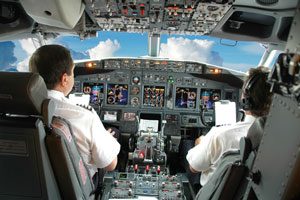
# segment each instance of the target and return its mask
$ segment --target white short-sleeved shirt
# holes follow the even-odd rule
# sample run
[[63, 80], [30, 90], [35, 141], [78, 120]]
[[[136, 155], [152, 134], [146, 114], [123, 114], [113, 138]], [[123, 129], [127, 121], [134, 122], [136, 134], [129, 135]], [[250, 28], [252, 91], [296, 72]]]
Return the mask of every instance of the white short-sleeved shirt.
[[212, 175], [217, 167], [216, 164], [221, 157], [223, 153], [229, 150], [239, 149], [239, 142], [241, 138], [247, 135], [248, 130], [256, 118], [250, 115], [246, 115], [244, 122], [238, 122], [235, 124], [228, 126], [212, 127], [210, 131], [204, 136], [201, 136], [200, 143], [188, 151], [186, 158], [192, 168], [197, 171], [202, 172], [201, 175], [200, 182], [202, 186], [205, 185]]
[[55, 90], [48, 90], [48, 95], [51, 99], [55, 99], [56, 107], [54, 114], [63, 118], [69, 121], [73, 130], [74, 137], [76, 138], [77, 145], [84, 161], [89, 169], [91, 176], [92, 176], [97, 172], [97, 168], [104, 168], [108, 166], [117, 156], [120, 150], [120, 145], [114, 137], [105, 129], [103, 125], [94, 109], [90, 110], [81, 107], [73, 104], [69, 99], [65, 97], [63, 93]]

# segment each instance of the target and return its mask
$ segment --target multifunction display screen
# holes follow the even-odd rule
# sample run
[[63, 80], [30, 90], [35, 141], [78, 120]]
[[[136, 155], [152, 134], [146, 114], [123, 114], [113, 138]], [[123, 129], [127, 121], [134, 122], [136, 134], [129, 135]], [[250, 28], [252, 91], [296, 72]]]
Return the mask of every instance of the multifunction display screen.
[[127, 105], [128, 101], [128, 85], [126, 84], [108, 84], [107, 87], [107, 104], [112, 105]]
[[98, 83], [87, 82], [83, 83], [83, 93], [85, 94], [89, 94], [90, 96], [90, 103], [93, 104], [98, 104], [99, 102], [100, 97], [103, 95], [103, 91], [104, 85], [103, 83]]
[[213, 109], [214, 107], [214, 102], [221, 100], [221, 90], [217, 89], [201, 89], [201, 105], [202, 109]]
[[197, 92], [197, 88], [187, 88], [177, 87], [176, 90], [175, 106], [176, 108], [180, 108], [195, 109], [196, 108]]

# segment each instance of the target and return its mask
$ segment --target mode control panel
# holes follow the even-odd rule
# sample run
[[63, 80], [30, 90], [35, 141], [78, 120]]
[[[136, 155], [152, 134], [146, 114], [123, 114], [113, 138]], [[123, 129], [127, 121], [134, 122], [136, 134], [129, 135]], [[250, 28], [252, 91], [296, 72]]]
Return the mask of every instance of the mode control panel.
[[181, 116], [181, 126], [188, 127], [201, 127], [201, 125], [202, 125], [200, 116], [195, 115], [183, 114]]

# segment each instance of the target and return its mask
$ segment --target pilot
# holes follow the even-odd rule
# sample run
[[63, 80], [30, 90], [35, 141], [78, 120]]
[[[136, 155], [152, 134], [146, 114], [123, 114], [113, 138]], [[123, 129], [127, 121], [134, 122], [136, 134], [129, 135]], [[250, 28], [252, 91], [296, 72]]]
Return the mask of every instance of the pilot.
[[[73, 130], [79, 150], [83, 159], [86, 164], [93, 179], [97, 180], [99, 174], [95, 175], [99, 168], [105, 169], [106, 171], [110, 171], [114, 170], [117, 164], [117, 156], [120, 150], [120, 145], [114, 137], [107, 131], [105, 129], [97, 114], [94, 109], [89, 110], [75, 105], [66, 97], [72, 89], [74, 84], [74, 64], [69, 51], [65, 47], [58, 45], [45, 45], [36, 50], [31, 57], [29, 63], [30, 71], [39, 73], [43, 78], [48, 89], [48, 96], [55, 101], [56, 107], [54, 114], [63, 118], [69, 121]], [[97, 188], [98, 183], [94, 180], [94, 183]]]
[[249, 70], [249, 75], [245, 81], [242, 91], [242, 98], [243, 108], [245, 111], [245, 117], [244, 121], [235, 123], [235, 124], [226, 126], [212, 127], [210, 131], [205, 136], [201, 136], [196, 139], [194, 147], [188, 151], [186, 158], [189, 164], [190, 169], [193, 173], [202, 172], [201, 174], [200, 183], [202, 186], [206, 184], [214, 172], [217, 167], [216, 164], [224, 152], [234, 149], [238, 149], [240, 138], [246, 136], [249, 128], [255, 120], [256, 117], [264, 116], [268, 114], [272, 95], [270, 92], [270, 87], [266, 82], [269, 69], [264, 67], [257, 67], [259, 68]]

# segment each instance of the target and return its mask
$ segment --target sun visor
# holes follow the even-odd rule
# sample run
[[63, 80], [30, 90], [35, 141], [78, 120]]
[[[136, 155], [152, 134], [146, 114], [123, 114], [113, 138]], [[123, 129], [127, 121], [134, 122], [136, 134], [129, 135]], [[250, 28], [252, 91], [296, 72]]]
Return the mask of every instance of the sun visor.
[[37, 22], [41, 24], [67, 29], [73, 29], [81, 17], [85, 7], [81, 0], [57, 0], [53, 1], [45, 0], [22, 0], [21, 3], [28, 14]]

